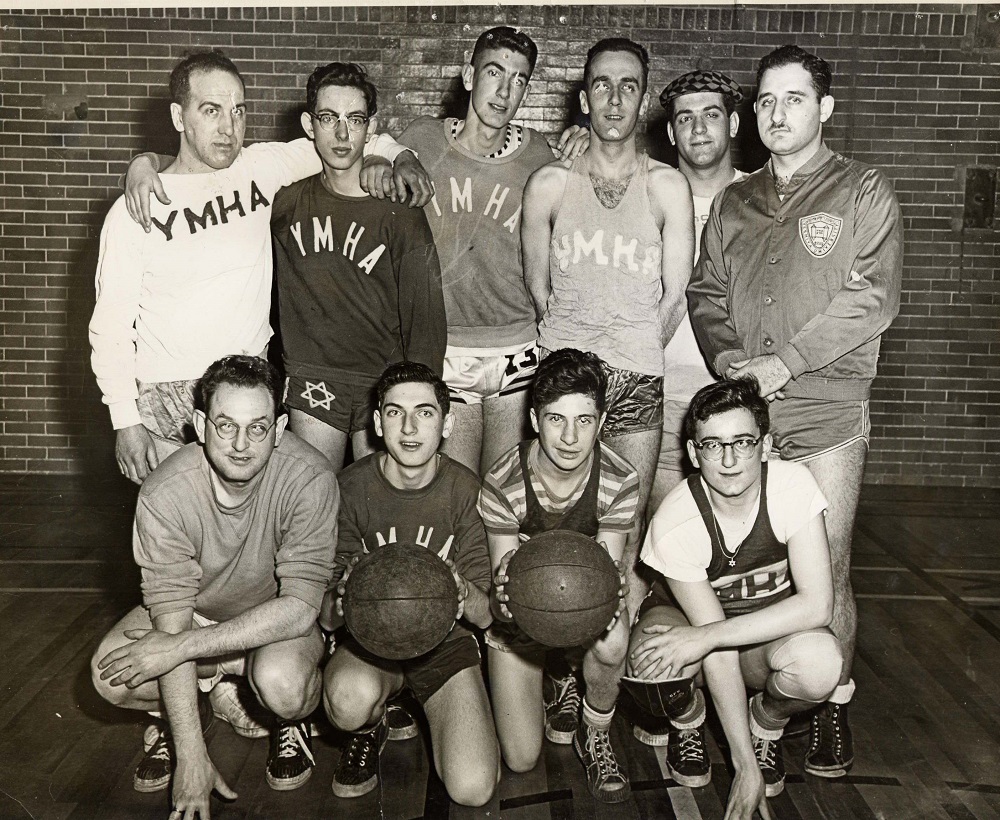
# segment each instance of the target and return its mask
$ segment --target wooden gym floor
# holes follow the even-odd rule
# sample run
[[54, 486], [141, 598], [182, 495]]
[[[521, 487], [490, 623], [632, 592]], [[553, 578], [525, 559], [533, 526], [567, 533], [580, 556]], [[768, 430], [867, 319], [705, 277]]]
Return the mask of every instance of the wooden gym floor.
[[[856, 765], [847, 779], [828, 781], [801, 774], [806, 738], [785, 741], [787, 787], [771, 804], [777, 818], [986, 820], [1000, 815], [1000, 491], [865, 487], [855, 540], [854, 581], [861, 616], [852, 721], [856, 742]], [[138, 577], [129, 548], [134, 491], [121, 480], [99, 483], [77, 478], [0, 478], [0, 818], [165, 819], [169, 792], [143, 796], [131, 789], [132, 770], [139, 759], [143, 717], [105, 706], [92, 692], [87, 662], [99, 638], [138, 597]], [[600, 806], [589, 797], [582, 769], [570, 747], [546, 745], [542, 761], [533, 773], [515, 776], [506, 770], [493, 804], [473, 812], [452, 805], [428, 764], [426, 737], [388, 744], [382, 757], [382, 788], [351, 802], [334, 797], [329, 786], [342, 739], [329, 735], [315, 741], [318, 764], [311, 780], [297, 792], [273, 793], [262, 778], [268, 742], [245, 740], [217, 721], [208, 732], [212, 757], [240, 797], [232, 805], [213, 800], [213, 818], [503, 818], [511, 820], [566, 820], [570, 818], [697, 818], [721, 820], [729, 778], [724, 758], [712, 741], [713, 783], [697, 791], [676, 786], [665, 774], [662, 753], [635, 742], [624, 719], [616, 718], [616, 747], [632, 781], [633, 799], [619, 806]]]

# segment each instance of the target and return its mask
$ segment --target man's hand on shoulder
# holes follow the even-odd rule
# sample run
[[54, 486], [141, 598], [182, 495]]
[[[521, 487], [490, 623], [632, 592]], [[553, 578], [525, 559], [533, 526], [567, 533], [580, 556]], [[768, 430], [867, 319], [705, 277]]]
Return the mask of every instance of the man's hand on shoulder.
[[554, 151], [559, 160], [563, 162], [570, 162], [587, 151], [590, 143], [590, 130], [576, 125], [572, 125], [563, 131], [555, 147]]
[[153, 441], [149, 433], [142, 424], [119, 429], [116, 433], [115, 457], [121, 473], [137, 485], [141, 485], [150, 472], [158, 466], [158, 458]]
[[382, 157], [374, 155], [365, 158], [360, 177], [360, 185], [371, 197], [404, 203], [411, 207], [422, 207], [429, 202], [434, 192], [430, 178], [416, 156], [410, 151], [405, 151], [397, 157], [394, 164]]
[[147, 234], [151, 229], [151, 218], [150, 199], [153, 194], [163, 205], [170, 205], [170, 200], [165, 191], [158, 173], [159, 168], [157, 154], [144, 153], [138, 156], [129, 164], [125, 182], [125, 199], [128, 212], [132, 219], [143, 227]]

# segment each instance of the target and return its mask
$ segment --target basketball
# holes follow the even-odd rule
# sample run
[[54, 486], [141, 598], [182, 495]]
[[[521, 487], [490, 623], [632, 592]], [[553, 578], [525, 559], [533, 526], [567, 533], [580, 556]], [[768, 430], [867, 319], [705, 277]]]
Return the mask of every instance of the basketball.
[[527, 635], [540, 643], [553, 647], [579, 646], [597, 637], [609, 624], [619, 605], [620, 576], [612, 558], [603, 547], [587, 536], [569, 530], [553, 530], [535, 536], [520, 546], [508, 564], [507, 573], [508, 581], [503, 591], [510, 597], [506, 604], [516, 623]]
[[363, 557], [351, 572], [345, 584], [343, 607], [347, 628], [364, 648], [378, 657], [391, 660], [405, 660], [424, 654], [440, 644], [452, 628], [458, 609], [458, 591], [451, 570], [438, 555], [414, 544], [389, 544]]

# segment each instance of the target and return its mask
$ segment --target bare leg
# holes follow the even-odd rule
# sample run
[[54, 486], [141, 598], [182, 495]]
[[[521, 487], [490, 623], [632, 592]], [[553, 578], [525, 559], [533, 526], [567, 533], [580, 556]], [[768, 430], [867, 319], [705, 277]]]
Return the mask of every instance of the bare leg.
[[315, 709], [320, 700], [322, 677], [319, 667], [324, 647], [323, 640], [318, 626], [314, 625], [310, 634], [305, 637], [282, 641], [257, 648], [249, 653], [247, 675], [252, 687], [263, 705], [283, 720], [300, 720], [309, 716]]
[[481, 806], [488, 803], [500, 779], [500, 760], [498, 744], [489, 703], [479, 666], [464, 668], [452, 677], [425, 702], [425, 711], [430, 728], [432, 749], [435, 766], [452, 800], [461, 805], [470, 806]]
[[634, 615], [649, 589], [648, 583], [637, 574], [637, 558], [645, 531], [646, 521], [645, 513], [657, 464], [661, 434], [661, 430], [647, 430], [602, 440], [619, 455], [626, 459], [637, 470], [639, 481], [639, 498], [635, 523], [628, 537], [623, 556], [623, 564], [629, 589], [627, 600], [629, 615]]
[[829, 504], [826, 519], [826, 525], [831, 554], [834, 589], [834, 612], [830, 628], [839, 639], [843, 647], [844, 665], [840, 682], [845, 685], [851, 678], [857, 627], [857, 611], [850, 578], [850, 567], [853, 532], [867, 453], [867, 444], [860, 440], [847, 447], [803, 462], [811, 471]]
[[326, 456], [338, 473], [344, 464], [348, 438], [347, 434], [300, 410], [291, 407], [289, 411], [289, 427], [293, 432]]
[[688, 403], [675, 400], [664, 400], [664, 419], [659, 456], [657, 462], [655, 475], [647, 508], [650, 519], [669, 492], [684, 480], [686, 459], [684, 444], [683, 423]]
[[402, 688], [404, 679], [398, 665], [387, 661], [383, 666], [377, 666], [357, 657], [347, 647], [338, 647], [328, 662], [323, 677], [323, 700], [326, 713], [332, 723], [342, 730], [354, 732], [376, 724], [384, 714], [385, 702]]
[[488, 659], [494, 718], [504, 760], [509, 768], [516, 772], [527, 772], [534, 768], [540, 756], [545, 722], [542, 691], [543, 668], [540, 662], [513, 652], [505, 652], [489, 646]]
[[584, 654], [583, 665], [583, 674], [586, 690], [586, 698], [591, 707], [602, 712], [610, 712], [616, 705], [619, 693], [621, 678], [624, 672], [629, 644], [629, 627], [625, 619], [619, 618], [610, 632], [604, 634], [590, 646]]
[[480, 462], [480, 475], [484, 475], [500, 457], [527, 436], [527, 429], [530, 392], [526, 390], [517, 393], [484, 400], [483, 409], [482, 451]]

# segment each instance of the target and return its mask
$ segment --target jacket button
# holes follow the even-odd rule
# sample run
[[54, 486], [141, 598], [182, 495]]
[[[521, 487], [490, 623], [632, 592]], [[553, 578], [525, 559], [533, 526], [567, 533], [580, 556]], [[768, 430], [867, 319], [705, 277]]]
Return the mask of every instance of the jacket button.
[[777, 257], [772, 256], [768, 260], [770, 264], [776, 264], [779, 260], [779, 258]]
[[772, 305], [774, 301], [771, 296], [766, 296], [764, 299], [764, 303], [767, 305]]
[[773, 341], [769, 338], [765, 338], [763, 341], [763, 345], [766, 347], [769, 347], [773, 345]]

